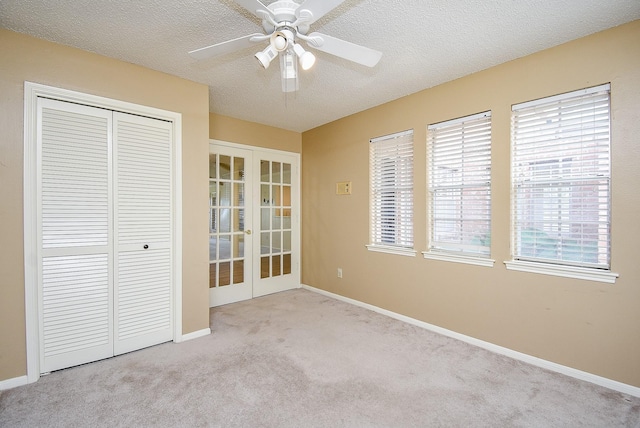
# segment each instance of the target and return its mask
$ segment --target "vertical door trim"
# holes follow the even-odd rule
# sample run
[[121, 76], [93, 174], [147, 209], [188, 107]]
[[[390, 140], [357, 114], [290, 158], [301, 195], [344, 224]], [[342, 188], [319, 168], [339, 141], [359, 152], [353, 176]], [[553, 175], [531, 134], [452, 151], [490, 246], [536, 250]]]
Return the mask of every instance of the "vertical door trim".
[[173, 241], [173, 302], [174, 306], [173, 317], [173, 342], [182, 342], [182, 145], [182, 114], [112, 99], [25, 81], [24, 86], [24, 164], [23, 168], [24, 216], [24, 260], [25, 292], [25, 320], [27, 371], [27, 383], [36, 382], [40, 376], [40, 348], [38, 290], [38, 261], [40, 257], [37, 236], [38, 200], [37, 171], [37, 99], [41, 97], [123, 112], [173, 122], [172, 185], [173, 189], [172, 212], [174, 220]]

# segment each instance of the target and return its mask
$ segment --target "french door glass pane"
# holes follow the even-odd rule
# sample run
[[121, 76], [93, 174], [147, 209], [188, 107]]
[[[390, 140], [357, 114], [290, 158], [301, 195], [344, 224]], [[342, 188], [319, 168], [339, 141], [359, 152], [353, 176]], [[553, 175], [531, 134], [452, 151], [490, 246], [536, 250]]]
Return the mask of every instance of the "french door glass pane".
[[233, 252], [233, 258], [235, 259], [244, 257], [244, 235], [239, 234], [234, 235]]
[[244, 230], [244, 209], [233, 208], [233, 231], [237, 233], [238, 232], [243, 232]]
[[244, 183], [234, 183], [233, 188], [234, 186], [233, 192], [234, 196], [233, 205], [238, 206], [244, 206]]
[[266, 257], [261, 257], [261, 279], [267, 278], [270, 277], [270, 266], [269, 262], [270, 258], [269, 256], [264, 256]]
[[280, 276], [281, 274], [281, 259], [280, 255], [276, 255], [272, 256], [272, 275], [270, 276]]
[[218, 209], [216, 208], [210, 208], [210, 227], [209, 234], [217, 232], [217, 227]]
[[231, 179], [231, 157], [229, 156], [221, 155], [219, 165], [220, 179], [227, 180]]
[[274, 231], [276, 232], [272, 232], [272, 247], [271, 251], [273, 254], [280, 253], [281, 251], [281, 232], [279, 231]]
[[291, 255], [290, 253], [288, 254], [283, 254], [283, 275], [291, 274]]
[[209, 254], [210, 252], [209, 260], [214, 262], [217, 258], [217, 238], [212, 236], [210, 236], [209, 241]]
[[244, 260], [237, 260], [233, 262], [233, 284], [239, 284], [244, 282]]
[[219, 286], [226, 286], [230, 284], [231, 272], [230, 273], [231, 267], [231, 263], [227, 261], [228, 262], [222, 262], [218, 263], [219, 265], [220, 272], [219, 273]]
[[220, 209], [220, 232], [223, 233], [227, 233], [231, 231], [231, 220], [230, 216], [231, 214], [231, 210], [227, 208], [223, 209]]
[[222, 206], [230, 206], [231, 204], [231, 187], [228, 182], [220, 182], [219, 185], [219, 190], [218, 194], [219, 200], [219, 205]]
[[281, 183], [281, 164], [277, 162], [273, 162], [272, 165], [272, 182], [275, 183]]
[[244, 158], [239, 157], [235, 157], [234, 159], [233, 176], [233, 180], [238, 181], [244, 181], [244, 174], [245, 176], [244, 169]]
[[270, 252], [270, 233], [268, 232], [262, 232], [261, 235], [261, 254], [269, 254]]
[[230, 259], [231, 257], [231, 244], [230, 235], [220, 235], [219, 238], [219, 259], [221, 260]]
[[285, 163], [283, 165], [282, 171], [282, 175], [283, 177], [282, 182], [285, 184], [291, 184], [291, 164]]
[[269, 185], [262, 184], [261, 187], [261, 206], [267, 206], [271, 205], [271, 197], [269, 189]]
[[283, 234], [283, 242], [282, 246], [283, 252], [290, 252], [291, 250], [291, 231], [284, 231]]
[[272, 229], [277, 230], [281, 229], [282, 219], [281, 213], [281, 209], [280, 208], [276, 208], [272, 210], [273, 212], [272, 221], [273, 219]]

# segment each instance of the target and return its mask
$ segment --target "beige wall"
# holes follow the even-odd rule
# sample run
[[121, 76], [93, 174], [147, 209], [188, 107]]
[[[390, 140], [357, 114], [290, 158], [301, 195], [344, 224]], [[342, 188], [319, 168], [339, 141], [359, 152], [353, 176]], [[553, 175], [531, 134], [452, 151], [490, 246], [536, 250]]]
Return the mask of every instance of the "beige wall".
[[212, 113], [209, 113], [209, 138], [228, 142], [297, 153], [301, 152], [302, 137], [300, 133], [295, 132], [220, 115]]
[[[355, 299], [508, 348], [628, 384], [640, 387], [640, 190], [640, 21], [625, 25], [483, 71], [391, 102], [303, 133], [302, 140], [303, 208], [302, 283]], [[510, 105], [599, 84], [612, 82], [612, 270], [621, 274], [615, 285], [505, 270], [504, 261], [510, 259], [509, 235], [510, 201]], [[413, 128], [415, 145], [415, 214], [414, 221], [415, 249], [421, 251], [427, 248], [426, 209], [426, 125], [487, 110], [492, 110], [492, 256], [497, 262], [490, 268], [438, 261], [368, 252], [368, 139]], [[335, 196], [335, 182], [353, 181], [353, 195]], [[343, 279], [337, 279], [336, 268], [343, 268]]]
[[0, 333], [0, 380], [26, 375], [23, 251], [23, 149], [24, 81], [28, 81], [182, 113], [183, 202], [183, 333], [206, 329], [209, 325], [208, 296], [208, 266], [207, 234], [201, 232], [207, 230], [208, 112], [208, 90], [206, 86], [123, 62], [0, 29], [0, 202]]

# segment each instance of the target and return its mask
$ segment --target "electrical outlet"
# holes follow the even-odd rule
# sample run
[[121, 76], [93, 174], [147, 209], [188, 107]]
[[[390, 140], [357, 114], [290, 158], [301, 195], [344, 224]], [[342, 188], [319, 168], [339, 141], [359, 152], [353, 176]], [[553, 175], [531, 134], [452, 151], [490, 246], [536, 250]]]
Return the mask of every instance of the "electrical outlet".
[[343, 275], [342, 268], [338, 268], [337, 271], [337, 276], [338, 278], [342, 278]]

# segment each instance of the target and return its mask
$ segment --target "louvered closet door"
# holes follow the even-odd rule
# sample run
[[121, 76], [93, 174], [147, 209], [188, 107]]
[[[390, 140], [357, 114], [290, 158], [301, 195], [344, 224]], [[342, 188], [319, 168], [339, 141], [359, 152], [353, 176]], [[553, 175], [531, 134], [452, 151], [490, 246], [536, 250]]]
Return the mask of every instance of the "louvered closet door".
[[116, 355], [147, 346], [172, 340], [172, 201], [171, 179], [172, 123], [121, 113], [114, 113], [115, 129], [114, 141], [115, 195], [115, 324], [114, 350]]
[[37, 136], [39, 196], [38, 239], [41, 253], [39, 270], [40, 340], [40, 366], [43, 373], [104, 358], [113, 355], [111, 249], [111, 233], [112, 219], [110, 207], [112, 113], [105, 110], [45, 99], [38, 99], [38, 132]]

